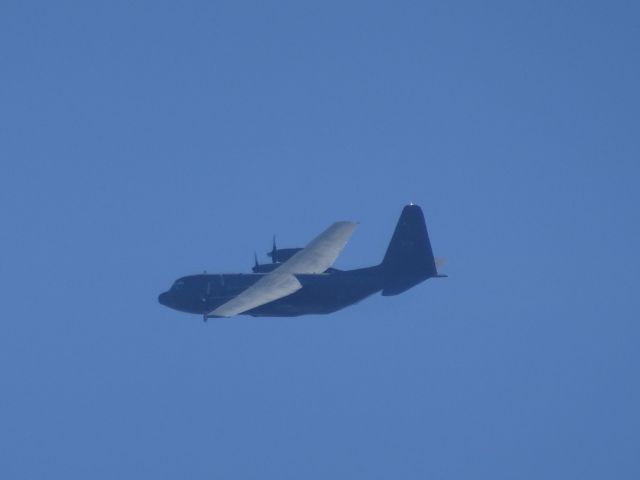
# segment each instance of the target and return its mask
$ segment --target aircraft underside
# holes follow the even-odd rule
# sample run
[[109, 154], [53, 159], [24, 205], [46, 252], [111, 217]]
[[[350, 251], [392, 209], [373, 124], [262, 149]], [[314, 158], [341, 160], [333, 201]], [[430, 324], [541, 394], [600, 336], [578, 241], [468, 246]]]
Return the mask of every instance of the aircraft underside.
[[[346, 271], [337, 271], [333, 273], [301, 275], [295, 276], [304, 287], [287, 297], [276, 300], [243, 313], [243, 315], [278, 317], [287, 317], [311, 314], [328, 314], [354, 304], [381, 290], [384, 285], [376, 267]], [[223, 304], [235, 295], [235, 289], [246, 289], [260, 278], [260, 275], [250, 274], [225, 274], [221, 275], [200, 275], [198, 281], [190, 287], [196, 292], [189, 300], [171, 307], [185, 312], [203, 315], [209, 312], [219, 304]]]
[[304, 287], [294, 294], [248, 311], [245, 315], [258, 316], [272, 316], [285, 317], [312, 314], [329, 314], [359, 302], [371, 295], [382, 290], [381, 280], [377, 276], [360, 275], [349, 272], [341, 272], [322, 276], [330, 278], [300, 279]]

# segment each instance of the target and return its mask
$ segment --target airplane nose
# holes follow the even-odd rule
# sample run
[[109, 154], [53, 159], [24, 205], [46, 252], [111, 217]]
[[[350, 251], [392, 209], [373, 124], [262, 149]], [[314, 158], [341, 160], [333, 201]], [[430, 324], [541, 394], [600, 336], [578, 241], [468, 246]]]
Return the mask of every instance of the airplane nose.
[[166, 305], [168, 300], [168, 292], [164, 292], [160, 294], [158, 298], [159, 303], [163, 305]]

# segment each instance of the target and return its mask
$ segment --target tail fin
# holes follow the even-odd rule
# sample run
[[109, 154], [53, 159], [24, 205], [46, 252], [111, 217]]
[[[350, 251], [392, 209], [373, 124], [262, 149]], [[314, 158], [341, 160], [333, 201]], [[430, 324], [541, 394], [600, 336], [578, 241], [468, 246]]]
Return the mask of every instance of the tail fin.
[[381, 265], [384, 277], [384, 287], [381, 295], [395, 295], [405, 291], [430, 277], [438, 276], [437, 270], [422, 210], [419, 206], [411, 204], [404, 207]]

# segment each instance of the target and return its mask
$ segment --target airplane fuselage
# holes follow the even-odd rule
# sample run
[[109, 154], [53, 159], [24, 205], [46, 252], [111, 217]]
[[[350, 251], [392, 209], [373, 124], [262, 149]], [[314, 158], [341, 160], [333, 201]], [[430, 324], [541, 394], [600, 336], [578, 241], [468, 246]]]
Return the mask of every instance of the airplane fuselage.
[[[246, 315], [257, 316], [296, 316], [308, 314], [324, 314], [331, 313], [356, 303], [383, 289], [383, 276], [379, 266], [345, 271], [331, 269], [328, 273], [317, 274], [301, 274], [295, 276], [304, 287], [288, 296], [245, 312]], [[183, 277], [177, 280], [169, 291], [162, 293], [159, 297], [159, 302], [173, 309], [189, 313], [204, 315], [230, 300], [262, 278], [266, 274], [246, 273], [235, 274], [200, 274]]]

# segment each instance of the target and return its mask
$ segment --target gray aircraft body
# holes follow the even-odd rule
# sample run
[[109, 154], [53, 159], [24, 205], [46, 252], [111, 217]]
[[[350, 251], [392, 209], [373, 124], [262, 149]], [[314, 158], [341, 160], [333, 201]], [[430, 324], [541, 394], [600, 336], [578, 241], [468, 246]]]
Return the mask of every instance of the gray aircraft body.
[[274, 245], [270, 255], [273, 263], [259, 265], [257, 259], [252, 273], [218, 274], [199, 274], [182, 277], [175, 281], [171, 289], [159, 295], [159, 303], [180, 311], [202, 315], [205, 321], [212, 317], [229, 317], [240, 314], [255, 316], [293, 316], [331, 313], [356, 303], [377, 292], [387, 295], [397, 295], [430, 278], [447, 276], [438, 273], [422, 210], [415, 203], [404, 207], [382, 262], [374, 266], [350, 270], [339, 270], [331, 267], [357, 225], [352, 222], [336, 222], [317, 237], [304, 248], [279, 249]]

